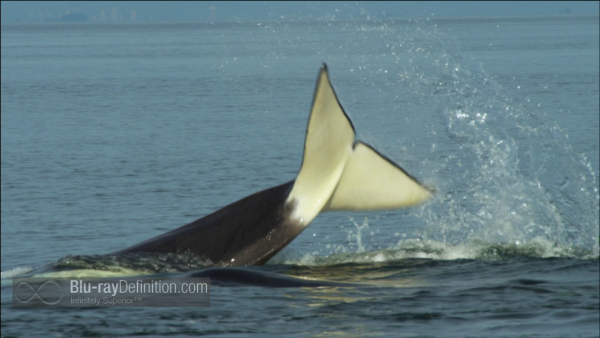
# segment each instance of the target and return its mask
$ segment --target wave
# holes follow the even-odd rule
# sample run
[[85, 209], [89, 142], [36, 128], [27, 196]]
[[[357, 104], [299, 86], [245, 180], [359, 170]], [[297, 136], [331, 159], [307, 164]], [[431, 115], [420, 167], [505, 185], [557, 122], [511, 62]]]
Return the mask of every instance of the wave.
[[477, 241], [456, 245], [428, 240], [408, 239], [399, 241], [394, 247], [382, 250], [333, 253], [325, 256], [310, 254], [298, 255], [293, 252], [289, 252], [276, 256], [267, 264], [278, 264], [312, 266], [333, 265], [348, 263], [383, 263], [415, 258], [437, 260], [455, 260], [462, 259], [485, 260], [496, 260], [520, 258], [563, 258], [586, 259], [599, 259], [592, 249], [573, 247], [562, 247], [543, 238], [538, 238], [527, 244], [504, 243], [496, 244]]
[[11, 278], [17, 276], [25, 274], [35, 269], [31, 267], [17, 267], [9, 270], [3, 271], [0, 274], [0, 278], [3, 279]]
[[[361, 246], [357, 251], [332, 253], [328, 255], [308, 254], [301, 255], [291, 250], [279, 254], [267, 263], [267, 268], [279, 265], [294, 267], [308, 267], [331, 266], [346, 264], [358, 264], [375, 265], [413, 259], [424, 259], [434, 261], [469, 260], [505, 260], [527, 258], [545, 259], [550, 258], [562, 258], [583, 260], [600, 258], [591, 249], [572, 247], [563, 247], [541, 238], [526, 244], [505, 243], [494, 244], [477, 241], [456, 245], [429, 240], [407, 239], [400, 240], [395, 246], [383, 250], [365, 251]], [[94, 255], [90, 256], [67, 256], [53, 264], [36, 269], [29, 267], [19, 267], [2, 272], [2, 280], [18, 276], [71, 277], [103, 277], [130, 276], [152, 274], [177, 274], [185, 272], [200, 271], [214, 267], [213, 263], [185, 254], [180, 255], [168, 254], [136, 254], [123, 257]]]

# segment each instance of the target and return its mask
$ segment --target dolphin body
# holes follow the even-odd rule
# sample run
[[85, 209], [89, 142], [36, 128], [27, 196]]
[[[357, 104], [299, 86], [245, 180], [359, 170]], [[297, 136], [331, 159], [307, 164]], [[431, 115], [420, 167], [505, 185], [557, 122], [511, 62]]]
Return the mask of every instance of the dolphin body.
[[374, 210], [403, 208], [423, 203], [433, 195], [433, 189], [424, 186], [399, 166], [365, 143], [355, 140], [355, 131], [352, 123], [339, 102], [330, 81], [326, 64], [323, 64], [319, 72], [307, 129], [301, 168], [295, 180], [255, 193], [202, 218], [174, 230], [111, 254], [116, 255], [136, 253], [191, 253], [220, 266], [263, 265], [301, 233], [320, 212], [338, 210]]

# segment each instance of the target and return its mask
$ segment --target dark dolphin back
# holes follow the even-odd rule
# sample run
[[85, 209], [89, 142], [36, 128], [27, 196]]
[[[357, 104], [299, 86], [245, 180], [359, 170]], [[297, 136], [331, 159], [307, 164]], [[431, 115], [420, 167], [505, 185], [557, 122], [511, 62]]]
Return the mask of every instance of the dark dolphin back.
[[293, 211], [294, 205], [286, 204], [286, 200], [295, 181], [292, 181], [257, 193], [242, 199], [200, 219], [174, 230], [125, 249], [114, 253], [120, 254], [136, 252], [173, 253], [192, 253], [219, 265], [262, 265], [289, 243], [301, 232], [302, 228], [289, 219], [289, 214]]

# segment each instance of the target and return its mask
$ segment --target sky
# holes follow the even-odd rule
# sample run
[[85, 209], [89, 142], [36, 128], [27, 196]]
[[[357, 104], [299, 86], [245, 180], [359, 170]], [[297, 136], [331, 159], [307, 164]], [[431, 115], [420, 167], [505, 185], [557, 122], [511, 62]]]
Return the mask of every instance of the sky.
[[343, 19], [367, 19], [443, 17], [527, 16], [564, 14], [566, 8], [571, 15], [591, 14], [599, 15], [599, 1], [591, 2], [559, 1], [553, 2], [521, 1], [503, 2], [455, 2], [451, 1], [433, 2], [248, 2], [244, 1], [224, 2], [219, 1], [197, 2], [178, 1], [164, 2], [140, 1], [98, 1], [94, 2], [76, 1], [45, 1], [41, 2], [23, 1], [1, 1], [1, 24], [52, 21], [66, 14], [80, 12], [86, 14], [88, 21], [160, 21], [164, 22], [181, 21], [207, 21], [224, 22], [278, 20]]

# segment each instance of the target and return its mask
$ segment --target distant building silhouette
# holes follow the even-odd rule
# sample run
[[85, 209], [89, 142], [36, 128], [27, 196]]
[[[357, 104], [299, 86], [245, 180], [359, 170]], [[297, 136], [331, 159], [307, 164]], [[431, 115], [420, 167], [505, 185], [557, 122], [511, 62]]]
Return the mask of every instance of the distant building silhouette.
[[118, 21], [118, 9], [114, 7], [112, 9], [112, 21]]
[[130, 10], [130, 21], [137, 21], [137, 12], [132, 10], [131, 12]]
[[87, 21], [88, 19], [86, 14], [82, 13], [78, 12], [80, 13], [72, 13], [66, 14], [57, 19], [57, 21], [68, 22], [78, 22]]

